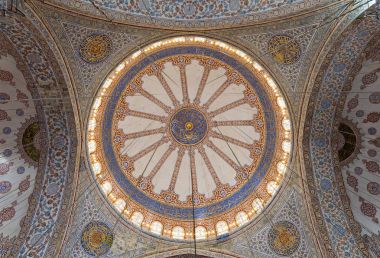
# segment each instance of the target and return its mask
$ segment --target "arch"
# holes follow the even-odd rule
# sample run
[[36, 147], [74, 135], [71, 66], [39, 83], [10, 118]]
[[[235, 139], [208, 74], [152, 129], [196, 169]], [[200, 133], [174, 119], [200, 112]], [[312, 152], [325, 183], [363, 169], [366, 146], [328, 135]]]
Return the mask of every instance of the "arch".
[[136, 211], [132, 214], [131, 218], [131, 222], [137, 226], [140, 227], [144, 219], [144, 217], [142, 213], [137, 211]]
[[125, 209], [126, 205], [126, 204], [125, 200], [124, 200], [120, 198], [116, 200], [114, 206], [115, 204], [115, 208], [120, 212], [121, 212]]
[[105, 195], [108, 195], [112, 190], [112, 184], [108, 181], [106, 181], [102, 183], [101, 188]]
[[269, 183], [268, 181], [267, 187], [267, 191], [270, 195], [274, 195], [277, 191], [279, 186], [278, 185], [275, 181], [270, 181]]
[[217, 236], [224, 235], [222, 234], [227, 234], [229, 232], [229, 228], [227, 222], [225, 221], [218, 221], [215, 227], [216, 229]]
[[195, 230], [195, 236], [197, 240], [200, 240], [207, 239], [207, 231], [205, 227], [201, 226], [197, 226]]
[[[194, 257], [194, 249], [190, 248], [185, 248], [181, 249], [173, 250], [168, 250], [164, 251], [154, 254], [146, 256], [144, 257], [149, 258], [175, 258], [186, 257], [190, 258]], [[212, 251], [199, 248], [198, 250], [197, 248], [197, 257], [202, 258], [242, 258], [244, 257], [224, 250], [219, 250], [215, 248], [214, 247]]]
[[183, 227], [177, 226], [175, 226], [172, 230], [172, 237], [175, 239], [184, 239], [185, 235], [185, 231]]
[[[80, 146], [76, 143], [80, 140], [80, 130], [75, 130], [79, 124], [77, 118], [77, 107], [74, 103], [74, 98], [70, 99], [71, 83], [64, 79], [68, 69], [60, 60], [61, 56], [55, 51], [55, 43], [49, 42], [51, 38], [42, 36], [39, 31], [29, 19], [35, 14], [29, 14], [30, 16], [23, 17], [11, 14], [7, 17], [10, 22], [0, 28], [0, 43], [1, 54], [9, 55], [14, 57], [18, 66], [21, 70], [32, 93], [32, 103], [38, 108], [39, 126], [45, 131], [43, 139], [43, 150], [46, 154], [41, 156], [39, 163], [33, 191], [30, 198], [24, 203], [29, 203], [26, 214], [22, 220], [20, 234], [9, 244], [13, 247], [5, 250], [5, 256], [17, 256], [15, 252], [20, 251], [19, 256], [29, 256], [36, 255], [42, 258], [47, 251], [53, 253], [58, 252], [64, 237], [62, 237], [69, 223], [71, 210], [74, 206], [74, 197], [73, 193], [77, 184], [79, 165]], [[68, 101], [47, 101], [42, 103], [39, 99], [56, 99], [58, 95]], [[36, 244], [32, 239], [40, 239]], [[44, 224], [35, 223], [42, 220]], [[54, 201], [51, 201], [53, 192]], [[52, 209], [58, 212], [51, 213]]]
[[158, 221], [154, 221], [150, 226], [150, 231], [155, 234], [161, 235], [163, 230], [163, 226], [161, 222]]
[[257, 198], [253, 200], [252, 205], [253, 209], [256, 213], [260, 213], [264, 208], [262, 200], [259, 198]]
[[[360, 257], [369, 255], [362, 241], [357, 223], [353, 218], [346, 195], [338, 161], [331, 145], [334, 129], [334, 120], [344, 86], [349, 79], [349, 74], [354, 62], [358, 59], [373, 36], [379, 31], [375, 21], [371, 21], [372, 18], [363, 18], [355, 21], [345, 30], [329, 51], [322, 64], [310, 91], [314, 93], [307, 104], [306, 111], [306, 118], [303, 124], [302, 152], [304, 165], [303, 172], [306, 176], [306, 183], [311, 199], [310, 206], [316, 221], [315, 225], [318, 233], [325, 237], [318, 238], [324, 243], [325, 252], [333, 253], [337, 256], [347, 255]], [[340, 234], [336, 234], [336, 227], [340, 227]]]
[[236, 222], [239, 226], [241, 226], [245, 224], [249, 221], [249, 218], [245, 211], [241, 211], [239, 212], [238, 212], [235, 218]]

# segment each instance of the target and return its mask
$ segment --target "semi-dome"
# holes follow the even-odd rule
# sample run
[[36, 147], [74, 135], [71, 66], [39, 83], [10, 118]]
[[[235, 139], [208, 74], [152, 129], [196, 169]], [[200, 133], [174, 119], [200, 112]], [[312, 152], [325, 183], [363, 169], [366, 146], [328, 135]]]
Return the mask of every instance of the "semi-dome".
[[203, 37], [185, 36], [162, 40], [147, 46], [129, 56], [112, 71], [101, 86], [94, 100], [88, 122], [87, 137], [88, 160], [95, 178], [111, 206], [126, 220], [148, 232], [160, 237], [185, 240], [200, 239], [211, 239], [234, 231], [252, 220], [265, 209], [277, 192], [285, 176], [292, 147], [291, 123], [285, 101], [273, 78], [260, 64], [243, 51], [223, 42]]

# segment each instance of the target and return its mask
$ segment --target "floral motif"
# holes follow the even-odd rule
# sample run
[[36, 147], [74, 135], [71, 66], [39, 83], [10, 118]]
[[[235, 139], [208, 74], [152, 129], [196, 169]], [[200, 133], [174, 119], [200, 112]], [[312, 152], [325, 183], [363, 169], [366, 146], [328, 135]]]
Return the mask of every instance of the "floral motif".
[[100, 256], [105, 254], [109, 251], [112, 246], [114, 238], [112, 230], [104, 223], [99, 221], [92, 221], [86, 225], [82, 232], [81, 239], [81, 244], [83, 248], [89, 255], [94, 256]]
[[351, 110], [357, 107], [359, 103], [359, 94], [356, 94], [347, 104], [347, 112], [351, 112]]
[[[149, 16], [153, 19], [162, 19], [166, 21], [172, 20], [178, 24], [182, 21], [185, 22], [190, 22], [196, 20], [207, 20], [211, 19], [215, 20], [247, 15], [253, 15], [258, 12], [266, 11], [280, 7], [288, 6], [291, 3], [298, 3], [302, 1], [298, 0], [291, 1], [283, 0], [260, 1], [222, 0], [206, 0], [188, 1], [184, 0], [176, 1], [167, 1], [163, 0], [149, 1], [142, 1], [126, 0], [122, 1], [104, 0], [101, 1], [97, 0], [96, 4], [103, 8], [111, 9], [113, 12], [117, 11], [122, 12], [123, 15], [134, 15], [138, 17], [142, 17]], [[78, 2], [86, 2], [84, 1], [76, 1], [76, 6], [78, 6]]]
[[16, 238], [14, 237], [5, 237], [0, 235], [0, 257], [9, 257], [9, 254], [15, 251], [16, 244], [15, 243]]
[[276, 35], [271, 38], [268, 43], [268, 51], [272, 56], [275, 60], [277, 62], [281, 64], [292, 64], [294, 63], [300, 58], [301, 54], [301, 50], [300, 46], [297, 41], [293, 38], [289, 36], [285, 35]]
[[376, 182], [370, 182], [367, 184], [367, 188], [368, 192], [374, 195], [379, 195], [380, 193], [380, 185]]
[[87, 62], [92, 64], [101, 62], [102, 61], [106, 58], [107, 58], [110, 53], [112, 46], [112, 42], [110, 38], [106, 35], [100, 34], [93, 34], [95, 35], [91, 35], [84, 39], [80, 47], [79, 52], [80, 55], [83, 60]]
[[12, 186], [11, 182], [7, 181], [1, 181], [0, 184], [0, 194], [4, 194], [10, 191]]
[[271, 249], [277, 254], [283, 256], [291, 256], [295, 252], [296, 252], [300, 244], [301, 240], [300, 233], [297, 228], [294, 224], [288, 221], [281, 221], [275, 223], [271, 228], [268, 233], [268, 243]]
[[21, 181], [18, 187], [19, 191], [18, 195], [20, 195], [24, 192], [28, 190], [30, 186], [30, 175], [28, 175], [25, 179]]
[[367, 160], [365, 159], [361, 161], [365, 164], [365, 165], [369, 172], [376, 173], [380, 173], [380, 167], [378, 163], [372, 160]]
[[2, 225], [4, 221], [6, 221], [10, 220], [15, 216], [16, 212], [15, 208], [13, 208], [17, 205], [17, 201], [14, 201], [11, 205], [11, 206], [4, 208], [0, 211], [0, 226]]
[[[275, 83], [269, 87], [269, 74], [265, 71], [258, 71], [255, 66], [244, 68], [235, 64], [251, 59], [248, 55], [244, 58], [232, 51], [233, 47], [220, 51], [216, 40], [186, 36], [184, 44], [176, 38], [162, 41], [169, 43], [148, 45], [150, 58], [132, 55], [123, 61], [125, 67], [111, 73], [106, 81], [111, 82], [99, 92], [99, 102], [94, 102], [89, 126], [87, 147], [92, 158], [88, 159], [93, 173], [102, 175], [101, 189], [108, 194], [112, 193], [116, 201], [112, 205], [121, 214], [127, 205], [130, 214], [126, 220], [134, 221], [135, 210], [139, 212], [144, 223], [143, 230], [149, 230], [149, 224], [156, 220], [165, 228], [176, 224], [185, 230], [183, 240], [190, 241], [191, 220], [194, 208], [198, 218], [196, 223], [206, 228], [207, 239], [215, 239], [218, 234], [216, 227], [219, 220], [229, 223], [228, 232], [240, 227], [239, 223], [231, 223], [238, 212], [244, 211], [248, 221], [256, 217], [247, 215], [251, 212], [258, 213], [252, 206], [255, 199], [263, 208], [275, 195], [282, 180], [284, 171], [279, 169], [280, 162], [287, 165], [289, 156], [283, 154], [292, 152], [291, 138], [284, 133], [292, 130], [285, 102], [281, 94], [272, 90], [277, 87]], [[171, 230], [157, 232], [158, 237], [172, 238]], [[99, 123], [109, 126], [111, 134], [106, 136]], [[143, 160], [150, 157], [154, 160], [146, 169]], [[262, 157], [270, 157], [271, 162], [261, 164]], [[125, 146], [136, 142], [135, 148], [123, 150]], [[167, 66], [175, 67], [169, 72], [165, 71]], [[162, 91], [161, 97], [157, 97], [157, 90]], [[190, 190], [181, 191], [186, 184]], [[253, 189], [258, 189], [258, 194], [252, 194]], [[259, 166], [263, 168], [260, 173], [256, 173]], [[102, 96], [112, 96], [113, 101]], [[266, 133], [277, 137], [265, 137]], [[210, 87], [211, 78], [216, 78]], [[169, 78], [176, 78], [173, 83]], [[230, 97], [231, 91], [236, 96]], [[116, 192], [119, 187], [124, 190]]]
[[10, 165], [11, 167], [13, 164], [13, 162], [8, 162], [10, 163], [5, 162], [7, 163], [0, 163], [0, 175], [3, 175], [7, 173], [8, 172], [9, 172]]
[[377, 155], [377, 151], [373, 149], [369, 149], [367, 152], [368, 156], [371, 157], [375, 157]]
[[347, 173], [347, 181], [348, 185], [352, 187], [357, 193], [358, 189], [358, 179], [350, 174], [351, 173]]
[[8, 71], [2, 70], [0, 68], [0, 80], [8, 82], [13, 86], [15, 85], [15, 81], [14, 83], [13, 80], [14, 77], [12, 73]]
[[368, 114], [366, 119], [363, 120], [363, 123], [369, 123], [367, 122], [375, 123], [379, 121], [380, 119], [380, 112], [372, 112]]
[[363, 85], [359, 88], [363, 89], [367, 87], [367, 86], [372, 84], [376, 82], [378, 78], [377, 73], [378, 71], [379, 73], [380, 69], [376, 69], [363, 76], [362, 81]]
[[[26, 205], [30, 194], [29, 210], [17, 210], [17, 214], [14, 218], [15, 222], [22, 220], [23, 226], [15, 241], [21, 257], [44, 257], [45, 252], [54, 252], [57, 246], [48, 244], [56, 241], [58, 234], [55, 232], [61, 232], [67, 221], [68, 209], [61, 209], [63, 203], [71, 203], [72, 186], [76, 180], [72, 177], [77, 171], [74, 167], [76, 140], [76, 135], [73, 129], [75, 127], [69, 105], [64, 108], [61, 102], [49, 102], [49, 111], [46, 113], [40, 102], [34, 102], [36, 110], [45, 123], [47, 131], [44, 140], [45, 145], [41, 151], [44, 158], [41, 173], [37, 174], [35, 181], [29, 180], [34, 183], [33, 192], [28, 190], [25, 194]], [[0, 27], [0, 36], [1, 44], [15, 58], [17, 65], [24, 77], [32, 96], [40, 98], [50, 98], [58, 95], [67, 98], [67, 87], [63, 75], [51, 49], [43, 39], [39, 31], [31, 24], [30, 19], [20, 19], [14, 17], [13, 22]], [[49, 134], [66, 136], [68, 144], [60, 150], [56, 150], [50, 140]], [[47, 196], [44, 190], [47, 184], [54, 182], [59, 185], [59, 190], [54, 197]], [[20, 100], [26, 107], [29, 103], [25, 93], [19, 95]], [[31, 20], [35, 18], [28, 8]], [[22, 137], [17, 137], [20, 141]]]
[[373, 204], [366, 201], [363, 198], [359, 197], [359, 201], [363, 202], [362, 203], [360, 207], [361, 212], [365, 215], [372, 218], [372, 220], [376, 223], [378, 223], [378, 219], [375, 217], [377, 212], [377, 210], [375, 206]]
[[[308, 111], [304, 125], [304, 138], [303, 145], [305, 149], [305, 160], [307, 179], [310, 190], [312, 205], [316, 221], [315, 225], [325, 237], [323, 241], [328, 252], [338, 257], [343, 256], [366, 256], [367, 251], [360, 235], [360, 228], [352, 215], [345, 185], [337, 182], [342, 182], [342, 175], [338, 160], [334, 158], [334, 153], [333, 149], [336, 138], [333, 130], [339, 126], [340, 118], [339, 114], [343, 109], [344, 99], [339, 98], [343, 92], [349, 91], [353, 80], [367, 57], [362, 54], [374, 49], [374, 44], [378, 44], [378, 37], [373, 38], [373, 32], [379, 33], [378, 26], [367, 19], [363, 19], [355, 22], [345, 30], [334, 45], [326, 54], [326, 59], [322, 64], [312, 91], [319, 93], [310, 95]], [[329, 189], [321, 189], [321, 180], [330, 179], [336, 186]], [[327, 144], [321, 145], [318, 141], [319, 137], [325, 139]], [[322, 105], [325, 98], [331, 102], [329, 106]]]
[[0, 120], [4, 120], [11, 121], [11, 118], [9, 117], [7, 112], [3, 110], [0, 110]]

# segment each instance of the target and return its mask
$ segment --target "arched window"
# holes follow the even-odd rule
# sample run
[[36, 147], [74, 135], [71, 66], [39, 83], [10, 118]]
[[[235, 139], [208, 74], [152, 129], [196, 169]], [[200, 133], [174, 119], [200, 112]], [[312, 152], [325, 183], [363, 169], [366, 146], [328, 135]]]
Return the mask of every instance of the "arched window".
[[175, 239], [184, 239], [185, 233], [184, 229], [182, 227], [178, 226], [177, 226], [173, 228], [172, 231], [172, 237]]
[[278, 173], [282, 175], [285, 174], [286, 170], [286, 166], [284, 162], [278, 162], [277, 165], [277, 169]]
[[291, 124], [289, 119], [284, 118], [282, 121], [282, 125], [285, 130], [289, 131], [291, 128]]
[[216, 227], [216, 231], [218, 236], [228, 233], [229, 230], [227, 222], [223, 221], [219, 221], [218, 223], [217, 221]]
[[274, 181], [270, 181], [267, 185], [267, 192], [272, 195], [273, 195], [277, 192], [278, 186], [278, 184]]
[[289, 153], [290, 153], [291, 149], [291, 142], [287, 140], [284, 140], [282, 143], [282, 148], [284, 152]]
[[245, 224], [249, 221], [249, 217], [248, 216], [244, 211], [239, 211], [241, 212], [238, 212], [235, 218], [236, 222], [239, 225], [237, 226], [241, 226]]
[[133, 213], [131, 217], [131, 222], [136, 225], [140, 227], [142, 222], [143, 222], [144, 218], [143, 214], [137, 211]]
[[96, 176], [97, 175], [101, 173], [101, 168], [102, 170], [101, 164], [99, 162], [95, 162], [93, 165], [93, 170]]
[[88, 142], [88, 148], [90, 153], [94, 152], [96, 149], [96, 144], [95, 140], [92, 140]]
[[101, 187], [104, 193], [104, 194], [108, 195], [112, 190], [112, 186], [110, 182], [109, 181], [105, 181], [102, 185]]
[[195, 232], [195, 236], [197, 240], [199, 240], [206, 239], [207, 237], [207, 232], [206, 228], [202, 226], [198, 226], [197, 228], [196, 226]]
[[162, 223], [158, 222], [159, 221], [156, 221], [152, 222], [152, 223], [150, 227], [150, 231], [155, 234], [161, 235], [162, 233], [163, 227]]
[[257, 198], [253, 200], [252, 205], [253, 208], [256, 213], [260, 213], [263, 209], [264, 208], [263, 205], [262, 200], [258, 198]]
[[126, 206], [126, 202], [122, 199], [121, 200], [120, 198], [116, 200], [114, 204], [114, 206], [119, 212], [123, 212], [123, 210], [124, 210]]

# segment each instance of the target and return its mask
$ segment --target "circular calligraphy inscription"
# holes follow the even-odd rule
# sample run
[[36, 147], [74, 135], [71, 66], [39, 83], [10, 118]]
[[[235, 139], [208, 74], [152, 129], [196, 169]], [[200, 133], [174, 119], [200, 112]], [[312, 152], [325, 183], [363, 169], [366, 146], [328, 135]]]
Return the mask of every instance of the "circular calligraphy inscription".
[[208, 128], [206, 120], [203, 114], [197, 110], [192, 108], [183, 108], [174, 114], [171, 120], [170, 126], [170, 130], [173, 137], [178, 143], [189, 145], [193, 145], [199, 143], [205, 136], [207, 132], [207, 128]]

